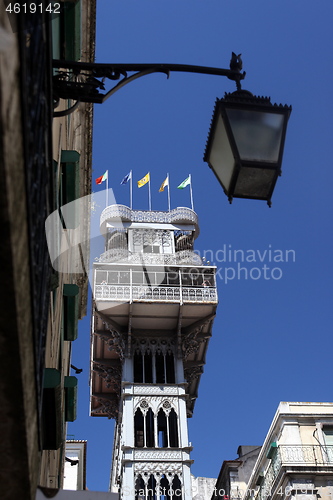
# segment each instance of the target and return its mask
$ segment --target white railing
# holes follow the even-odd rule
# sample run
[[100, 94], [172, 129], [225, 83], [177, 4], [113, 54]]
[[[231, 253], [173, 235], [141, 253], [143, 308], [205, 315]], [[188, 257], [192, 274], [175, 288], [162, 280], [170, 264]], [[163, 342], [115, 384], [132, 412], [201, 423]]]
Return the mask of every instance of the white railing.
[[191, 250], [184, 250], [171, 254], [153, 254], [129, 253], [127, 249], [111, 249], [113, 250], [108, 250], [95, 259], [95, 262], [104, 263], [112, 263], [117, 262], [122, 263], [126, 262], [145, 265], [187, 265], [202, 266], [203, 264], [201, 257]]
[[305, 467], [329, 466], [333, 469], [333, 446], [319, 445], [278, 445], [270, 463], [265, 472], [263, 480], [255, 500], [265, 500], [271, 496], [275, 481], [282, 467], [287, 466], [296, 466], [300, 474], [300, 467], [307, 468]]
[[132, 210], [127, 206], [118, 204], [114, 204], [105, 208], [102, 213], [100, 219], [100, 225], [103, 226], [107, 220], [113, 220], [133, 222], [167, 223], [192, 223], [196, 226], [198, 226], [198, 216], [194, 211], [186, 207], [180, 207], [173, 209], [169, 212], [159, 211], [150, 211]]
[[211, 303], [217, 303], [217, 291], [215, 287], [199, 287], [155, 286], [103, 285], [95, 285], [94, 289], [95, 293], [94, 296], [95, 300], [112, 301], [130, 301], [149, 302], [154, 301], [161, 302], [168, 301], [166, 302]]

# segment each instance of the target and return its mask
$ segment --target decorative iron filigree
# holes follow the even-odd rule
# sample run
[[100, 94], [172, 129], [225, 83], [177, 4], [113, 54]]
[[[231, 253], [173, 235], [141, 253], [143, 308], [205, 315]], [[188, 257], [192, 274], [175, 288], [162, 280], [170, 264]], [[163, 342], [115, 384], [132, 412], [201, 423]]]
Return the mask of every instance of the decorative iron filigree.
[[119, 407], [119, 403], [118, 399], [110, 399], [106, 397], [99, 397], [95, 398], [98, 404], [101, 404], [98, 408], [93, 410], [94, 415], [101, 414], [106, 414], [109, 419], [114, 418], [112, 419], [117, 419], [118, 417]]
[[201, 343], [205, 340], [202, 336], [198, 338], [198, 335], [202, 332], [204, 325], [201, 325], [201, 326], [184, 336], [182, 342], [182, 347], [183, 357], [184, 361], [186, 361], [190, 355], [195, 353], [199, 350]]
[[194, 380], [199, 378], [202, 374], [203, 373], [203, 369], [202, 366], [193, 366], [195, 367], [185, 368], [184, 370], [184, 374], [185, 378], [190, 385]]
[[[54, 101], [57, 107], [59, 99], [71, 99], [78, 102], [101, 103], [105, 102], [108, 98], [121, 88], [140, 77], [159, 72], [165, 74], [169, 77], [170, 72], [188, 72], [200, 74], [209, 74], [223, 76], [235, 81], [238, 90], [241, 88], [240, 81], [245, 78], [245, 72], [241, 73], [241, 58], [233, 53], [230, 63], [230, 69], [177, 64], [108, 64], [92, 63], [58, 60], [53, 60], [53, 66], [57, 71], [54, 77], [53, 86]], [[120, 80], [115, 86], [105, 93], [99, 91], [106, 89], [104, 83], [106, 79], [113, 81]], [[59, 112], [55, 116], [64, 116], [64, 113]], [[134, 73], [128, 77], [128, 72]]]
[[99, 362], [94, 362], [93, 371], [97, 373], [100, 377], [104, 379], [106, 383], [106, 387], [109, 388], [113, 386], [116, 391], [119, 393], [121, 385], [121, 367], [115, 367]]
[[116, 351], [119, 356], [121, 361], [124, 359], [124, 354], [126, 345], [123, 334], [117, 331], [105, 320], [103, 320], [103, 325], [106, 331], [102, 332], [96, 332], [103, 341], [108, 345], [108, 348], [111, 352], [112, 350]]

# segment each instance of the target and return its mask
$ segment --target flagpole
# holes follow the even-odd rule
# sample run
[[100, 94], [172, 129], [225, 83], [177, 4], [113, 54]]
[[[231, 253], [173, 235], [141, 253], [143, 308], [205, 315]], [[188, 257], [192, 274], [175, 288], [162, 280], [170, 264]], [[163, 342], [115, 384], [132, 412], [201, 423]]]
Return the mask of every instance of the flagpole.
[[132, 169], [130, 172], [130, 208], [132, 211], [132, 203], [133, 193], [132, 178], [133, 180]]
[[190, 193], [191, 203], [192, 209], [194, 212], [193, 196], [192, 187], [191, 174], [189, 174], [190, 180]]
[[108, 205], [108, 169], [107, 171], [106, 186], [106, 208]]
[[148, 188], [149, 206], [149, 211], [151, 211], [151, 195], [150, 180], [150, 172], [148, 173], [149, 177]]
[[168, 182], [168, 187], [167, 185], [168, 189], [168, 210], [170, 213], [170, 184], [169, 173], [167, 174]]

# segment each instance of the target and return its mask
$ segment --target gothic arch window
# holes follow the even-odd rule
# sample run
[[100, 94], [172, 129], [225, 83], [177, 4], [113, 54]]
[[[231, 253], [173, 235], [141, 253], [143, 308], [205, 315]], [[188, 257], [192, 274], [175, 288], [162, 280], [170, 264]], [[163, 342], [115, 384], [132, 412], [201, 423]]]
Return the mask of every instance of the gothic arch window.
[[145, 500], [145, 485], [141, 475], [139, 475], [136, 480], [135, 483], [135, 500]]
[[144, 416], [139, 408], [138, 408], [135, 414], [134, 419], [134, 428], [135, 446], [140, 448], [144, 447]]
[[178, 425], [176, 412], [172, 408], [169, 414], [169, 446], [172, 447], [177, 447], [179, 446], [178, 433]]
[[163, 448], [167, 447], [169, 446], [168, 439], [168, 426], [167, 417], [165, 413], [161, 408], [158, 413], [157, 419], [158, 441], [158, 447]]
[[163, 474], [160, 481], [160, 500], [171, 500], [171, 498], [169, 494], [170, 486], [168, 479], [167, 479], [165, 474]]
[[151, 474], [148, 481], [146, 495], [146, 499], [149, 500], [156, 500], [157, 498], [157, 485], [155, 477]]
[[154, 447], [154, 441], [155, 443], [154, 434], [154, 427], [155, 429], [154, 420], [154, 415], [150, 407], [144, 415], [139, 407], [135, 412], [134, 421], [134, 441], [135, 447], [141, 448], [148, 447]]
[[149, 479], [147, 473], [144, 473], [145, 480], [140, 473], [135, 480], [135, 500], [182, 500], [182, 487], [181, 482], [177, 474], [173, 476], [171, 473], [161, 475], [158, 472], [156, 478], [154, 474], [150, 474]]
[[178, 476], [176, 475], [175, 475], [172, 482], [172, 492], [171, 490], [172, 496], [172, 500], [181, 500], [182, 496], [182, 489], [181, 482]]
[[149, 409], [146, 414], [145, 418], [146, 422], [146, 446], [149, 447], [154, 447], [154, 415], [151, 409]]

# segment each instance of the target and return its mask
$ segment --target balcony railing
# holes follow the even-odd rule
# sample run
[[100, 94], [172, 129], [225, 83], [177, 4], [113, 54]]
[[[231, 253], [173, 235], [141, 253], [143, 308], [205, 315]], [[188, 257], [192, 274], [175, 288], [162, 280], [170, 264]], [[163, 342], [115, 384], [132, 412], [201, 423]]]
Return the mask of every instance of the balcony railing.
[[127, 262], [136, 264], [147, 265], [163, 265], [167, 266], [174, 265], [185, 265], [202, 266], [203, 264], [201, 257], [191, 250], [184, 250], [171, 254], [151, 254], [129, 253], [127, 249], [123, 249], [115, 248], [107, 251], [101, 254], [100, 258], [96, 258], [94, 262], [105, 263], [112, 263], [116, 262], [123, 263]]
[[134, 301], [147, 302], [155, 301], [159, 302], [163, 301], [181, 303], [189, 302], [217, 303], [217, 291], [215, 287], [188, 287], [166, 286], [157, 286], [101, 285], [95, 285], [95, 292], [94, 299], [98, 300], [130, 302]]
[[158, 211], [150, 211], [132, 210], [127, 206], [118, 204], [114, 204], [105, 208], [102, 213], [100, 219], [100, 225], [103, 229], [106, 221], [110, 220], [127, 222], [162, 223], [172, 223], [195, 224], [197, 234], [199, 233], [198, 222], [198, 216], [194, 211], [186, 207], [178, 207], [168, 212]]
[[322, 466], [329, 466], [333, 468], [333, 446], [319, 445], [280, 445], [276, 450], [274, 455], [265, 473], [264, 478], [256, 497], [256, 500], [265, 500], [271, 496], [272, 491], [276, 478], [277, 478], [282, 467], [287, 466], [303, 466], [304, 468]]

